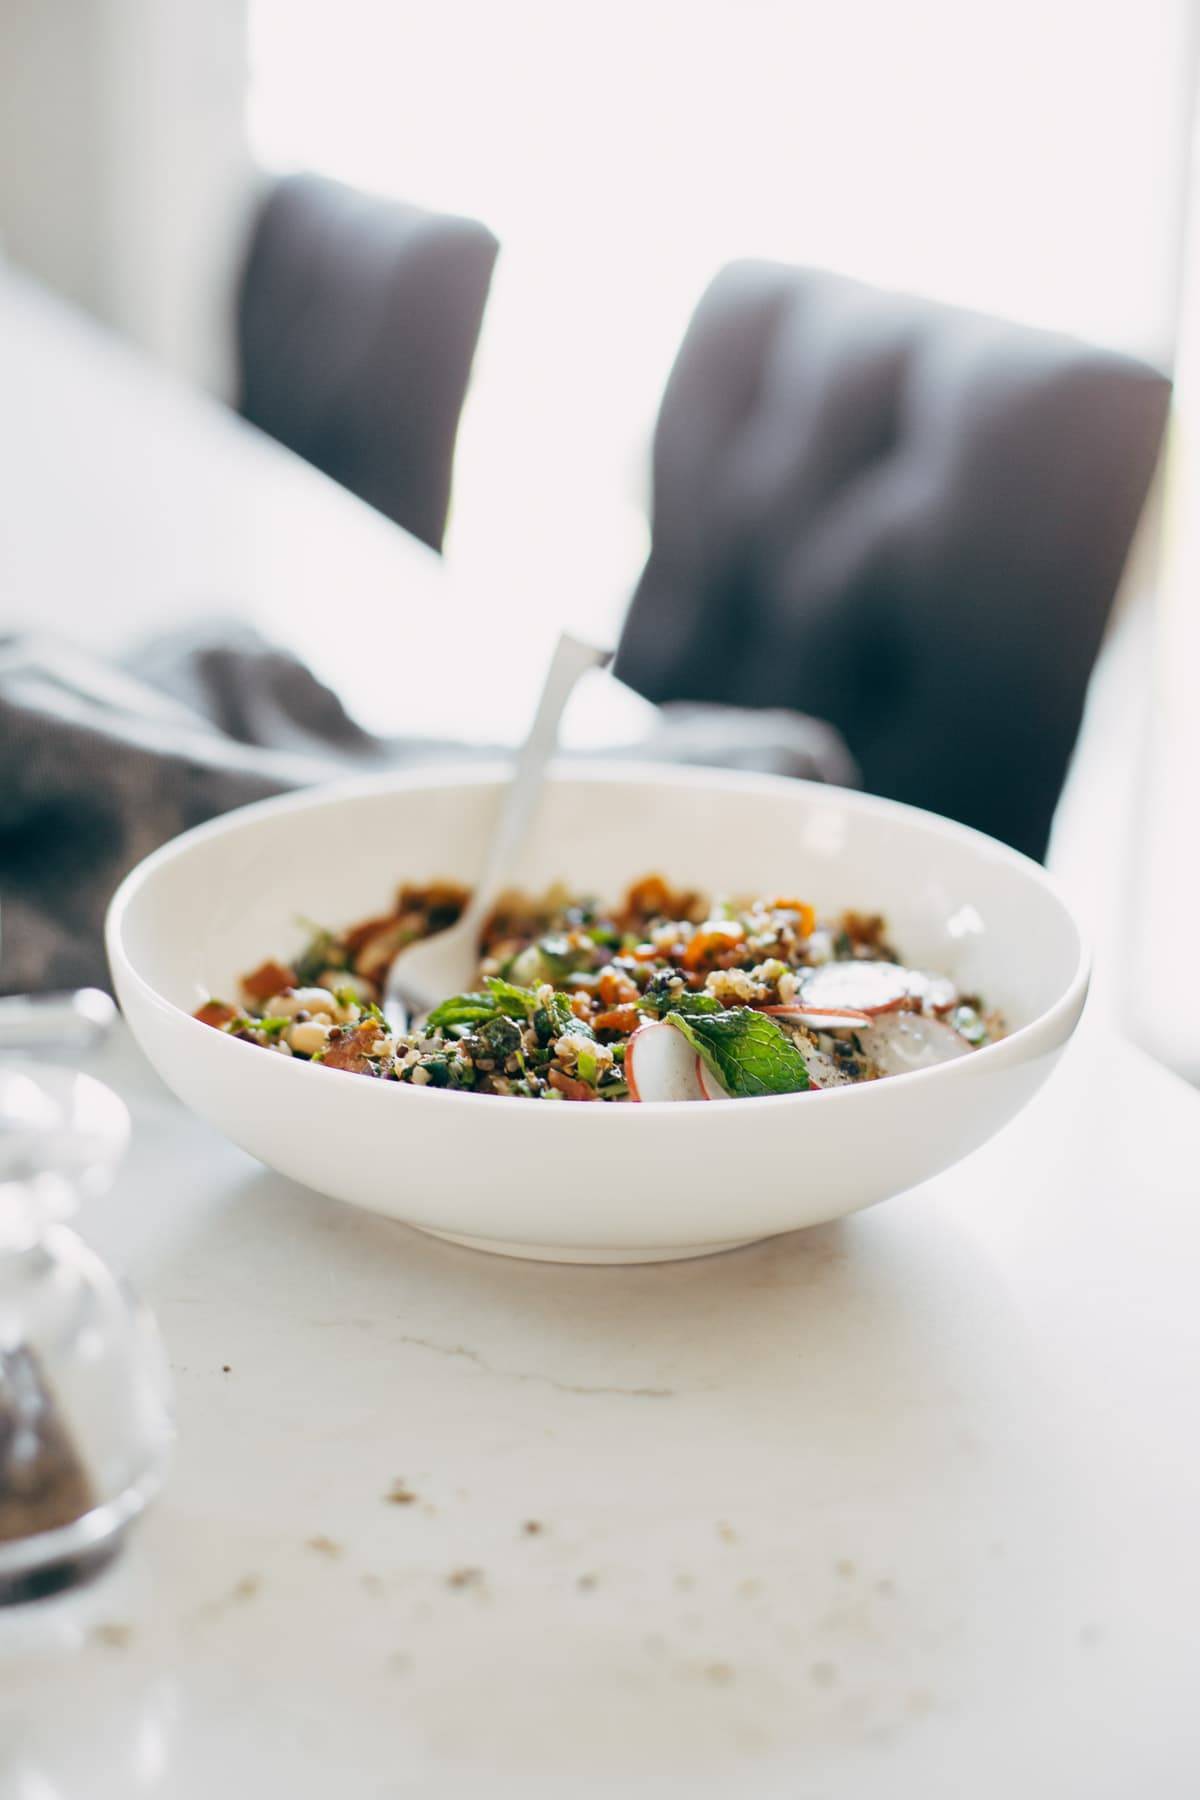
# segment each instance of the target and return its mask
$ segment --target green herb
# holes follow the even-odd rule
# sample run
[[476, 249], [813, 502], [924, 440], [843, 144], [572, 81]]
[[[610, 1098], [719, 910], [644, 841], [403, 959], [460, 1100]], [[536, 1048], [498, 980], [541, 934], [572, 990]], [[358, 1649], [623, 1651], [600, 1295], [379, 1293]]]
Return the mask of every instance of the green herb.
[[565, 993], [555, 992], [549, 1004], [549, 1009], [557, 1035], [568, 1033], [573, 1036], [593, 1039], [595, 1034], [590, 1024], [576, 1016], [569, 998]]
[[577, 1073], [579, 1079], [594, 1087], [597, 1081], [599, 1066], [596, 1055], [590, 1050], [580, 1050], [577, 1057]]
[[498, 1016], [499, 1009], [493, 996], [476, 992], [469, 992], [447, 998], [431, 1011], [425, 1022], [426, 1031], [444, 1030], [452, 1026], [477, 1024]]
[[557, 973], [546, 960], [538, 944], [534, 943], [526, 946], [509, 961], [503, 972], [514, 981], [533, 986], [554, 978]]
[[321, 973], [330, 968], [346, 968], [346, 958], [344, 950], [338, 943], [332, 932], [301, 917], [296, 922], [312, 934], [309, 943], [302, 954], [293, 964], [298, 986], [316, 985]]
[[513, 1017], [530, 1018], [537, 1005], [537, 996], [533, 989], [520, 986], [499, 977], [488, 977], [485, 984], [493, 1000], [493, 1010]]
[[586, 966], [595, 954], [590, 942], [576, 947], [564, 933], [551, 932], [526, 947], [514, 957], [509, 971], [513, 979], [534, 987], [544, 982], [559, 983]]
[[270, 1038], [278, 1038], [292, 1022], [288, 1016], [280, 1017], [264, 1017], [253, 1021], [254, 1028]]
[[520, 1050], [522, 1042], [521, 1028], [514, 1020], [502, 1015], [480, 1025], [478, 1035], [490, 1055], [502, 1062], [510, 1055]]
[[598, 1097], [603, 1100], [616, 1100], [624, 1097], [630, 1092], [627, 1083], [621, 1081], [602, 1085], [598, 1090]]
[[539, 1044], [543, 1047], [548, 1046], [559, 1033], [559, 1026], [556, 1018], [550, 1010], [539, 1006], [534, 1013], [531, 1022]]
[[647, 982], [639, 1004], [644, 1009], [660, 1017], [677, 1005], [687, 991], [682, 978], [674, 968], [656, 970]]
[[733, 1097], [748, 1097], [805, 1091], [811, 1086], [804, 1060], [792, 1040], [769, 1017], [748, 1007], [685, 1015], [677, 1011], [667, 1014], [667, 1021], [681, 1031]]
[[724, 1010], [720, 1002], [713, 996], [705, 992], [686, 992], [678, 996], [670, 1010], [687, 1017], [717, 1014]]
[[564, 934], [550, 933], [537, 940], [537, 946], [542, 956], [552, 969], [561, 974], [569, 972], [573, 965], [573, 952], [568, 938]]
[[681, 978], [672, 971], [658, 971], [637, 1004], [643, 1009], [662, 1019], [674, 1011], [686, 1016], [713, 1014], [723, 1010], [721, 1002], [707, 992], [692, 992], [681, 986]]

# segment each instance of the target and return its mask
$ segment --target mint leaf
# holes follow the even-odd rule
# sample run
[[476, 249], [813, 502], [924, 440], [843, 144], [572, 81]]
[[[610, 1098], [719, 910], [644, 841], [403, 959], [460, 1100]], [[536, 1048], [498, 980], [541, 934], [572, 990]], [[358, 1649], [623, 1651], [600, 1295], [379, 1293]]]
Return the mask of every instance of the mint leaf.
[[689, 1017], [698, 1013], [713, 1013], [723, 1010], [721, 1003], [713, 996], [705, 992], [691, 992], [683, 988], [680, 976], [674, 967], [655, 972], [638, 1003], [641, 1010], [653, 1013], [656, 1017], [665, 1018], [672, 1010]]
[[488, 977], [485, 984], [488, 992], [467, 992], [447, 998], [431, 1011], [425, 1023], [426, 1030], [446, 1030], [459, 1025], [481, 1024], [501, 1016], [525, 1020], [531, 1016], [537, 1005], [534, 991], [495, 977]]
[[667, 1022], [679, 1029], [733, 1097], [749, 1097], [806, 1091], [810, 1085], [805, 1061], [789, 1036], [765, 1014], [746, 1007], [714, 1012], [700, 1012], [685, 1016], [678, 1011], [667, 1014]]
[[502, 1012], [511, 1017], [530, 1018], [537, 1005], [537, 996], [533, 989], [516, 985], [499, 977], [486, 977], [485, 982], [493, 1001], [493, 1010]]
[[425, 1031], [444, 1030], [456, 1025], [481, 1023], [496, 1017], [500, 1009], [491, 995], [474, 992], [469, 992], [447, 998], [429, 1013], [424, 1025]]
[[717, 1014], [724, 1010], [720, 1002], [712, 995], [706, 992], [685, 992], [676, 999], [669, 1010], [686, 1017]]

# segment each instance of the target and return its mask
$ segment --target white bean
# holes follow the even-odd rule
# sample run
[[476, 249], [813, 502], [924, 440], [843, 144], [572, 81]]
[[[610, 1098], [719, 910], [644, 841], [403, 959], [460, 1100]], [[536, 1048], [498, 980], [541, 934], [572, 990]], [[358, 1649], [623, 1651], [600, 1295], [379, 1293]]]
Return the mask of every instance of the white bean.
[[286, 1038], [294, 1052], [310, 1056], [324, 1048], [329, 1036], [330, 1026], [315, 1019], [292, 1024], [286, 1031]]
[[336, 997], [326, 989], [318, 987], [293, 989], [273, 996], [264, 1007], [264, 1016], [293, 1018], [301, 1010], [314, 1015], [322, 1014], [331, 1021], [335, 1018], [338, 1010]]

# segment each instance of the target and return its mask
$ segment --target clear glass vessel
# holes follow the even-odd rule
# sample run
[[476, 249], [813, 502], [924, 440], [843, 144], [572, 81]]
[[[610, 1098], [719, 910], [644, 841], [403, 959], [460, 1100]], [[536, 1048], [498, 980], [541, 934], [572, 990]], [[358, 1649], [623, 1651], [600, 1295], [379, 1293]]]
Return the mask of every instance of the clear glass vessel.
[[129, 1140], [129, 1114], [115, 1094], [91, 1077], [60, 1067], [0, 1060], [0, 1604], [35, 1598], [84, 1580], [106, 1565], [161, 1480], [171, 1435], [168, 1368], [153, 1320], [134, 1295], [63, 1221], [79, 1201], [108, 1186]]

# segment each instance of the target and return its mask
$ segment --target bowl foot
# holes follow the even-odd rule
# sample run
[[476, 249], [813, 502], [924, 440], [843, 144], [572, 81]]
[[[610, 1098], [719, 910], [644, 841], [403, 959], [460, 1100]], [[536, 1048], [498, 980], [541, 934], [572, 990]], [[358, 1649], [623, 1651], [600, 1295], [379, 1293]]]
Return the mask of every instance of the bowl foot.
[[442, 1241], [485, 1253], [519, 1259], [572, 1264], [613, 1265], [647, 1264], [699, 1258], [729, 1252], [760, 1240], [753, 1237], [690, 1246], [619, 1248], [529, 1244], [443, 1232], [422, 1226], [413, 1228]]

